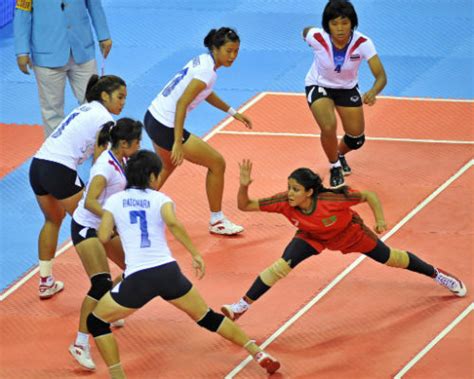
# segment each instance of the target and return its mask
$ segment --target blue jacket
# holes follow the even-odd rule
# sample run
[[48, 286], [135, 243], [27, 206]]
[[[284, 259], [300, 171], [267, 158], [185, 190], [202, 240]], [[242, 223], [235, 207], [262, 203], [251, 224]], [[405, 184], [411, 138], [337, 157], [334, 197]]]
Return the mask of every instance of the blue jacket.
[[92, 33], [90, 19], [95, 30], [98, 41], [109, 39], [110, 35], [101, 0], [17, 0], [14, 18], [15, 55], [30, 54], [35, 65], [45, 67], [61, 67], [68, 63], [71, 52], [76, 64], [82, 64], [95, 58], [95, 45]]

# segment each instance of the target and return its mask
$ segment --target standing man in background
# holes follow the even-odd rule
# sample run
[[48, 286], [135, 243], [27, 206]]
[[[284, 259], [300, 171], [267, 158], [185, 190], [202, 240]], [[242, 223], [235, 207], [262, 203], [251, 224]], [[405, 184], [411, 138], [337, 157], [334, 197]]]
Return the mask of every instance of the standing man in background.
[[86, 86], [91, 75], [97, 74], [94, 43], [91, 27], [91, 20], [104, 60], [109, 54], [112, 44], [101, 0], [16, 0], [16, 6], [14, 18], [15, 51], [19, 69], [26, 74], [30, 73], [28, 68], [33, 69], [37, 81], [42, 115], [44, 125], [45, 137], [49, 136], [64, 118], [65, 83], [67, 77], [74, 94], [79, 103], [84, 103]]

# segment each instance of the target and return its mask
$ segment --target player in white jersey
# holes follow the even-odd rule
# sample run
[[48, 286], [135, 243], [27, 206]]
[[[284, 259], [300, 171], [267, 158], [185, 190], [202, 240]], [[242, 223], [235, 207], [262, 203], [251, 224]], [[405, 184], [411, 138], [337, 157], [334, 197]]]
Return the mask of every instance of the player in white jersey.
[[165, 233], [165, 225], [192, 256], [192, 264], [199, 279], [205, 275], [205, 265], [203, 259], [189, 237], [184, 227], [176, 217], [173, 202], [168, 196], [156, 190], [160, 184], [161, 161], [155, 153], [143, 150], [131, 157], [126, 167], [127, 189], [110, 197], [104, 207], [105, 211], [98, 232], [98, 237], [105, 245], [113, 235], [115, 227], [120, 236], [125, 253], [126, 268], [123, 281], [102, 297], [87, 320], [88, 329], [93, 336], [112, 378], [124, 378], [125, 374], [122, 368], [117, 343], [110, 329], [110, 322], [123, 318], [135, 312], [155, 297], [159, 296], [187, 314], [202, 327], [219, 334], [230, 341], [245, 348], [268, 373], [274, 373], [280, 366], [277, 360], [264, 352], [231, 320], [209, 308], [195, 287], [182, 273], [167, 244]]
[[[307, 101], [314, 117], [321, 131], [321, 144], [330, 164], [330, 186], [335, 189], [344, 185], [344, 175], [351, 174], [351, 169], [344, 157], [349, 151], [359, 149], [365, 143], [363, 104], [372, 105], [376, 102], [376, 96], [385, 86], [387, 81], [384, 69], [380, 59], [370, 38], [356, 31], [358, 24], [358, 18], [353, 6], [348, 0], [330, 0], [323, 11], [322, 22], [323, 29], [312, 27], [305, 28], [303, 32], [303, 39], [313, 48], [314, 56], [314, 61], [305, 79], [305, 86]], [[359, 66], [362, 60], [367, 60], [375, 80], [373, 86], [361, 96], [358, 86], [358, 74]], [[340, 115], [345, 135], [338, 145], [337, 134], [337, 121], [335, 111]]]
[[210, 218], [209, 231], [216, 234], [231, 235], [243, 232], [243, 227], [233, 223], [226, 218], [222, 211], [222, 201], [224, 184], [225, 161], [220, 153], [207, 143], [184, 128], [186, 114], [204, 100], [213, 106], [228, 113], [251, 129], [251, 120], [246, 116], [237, 112], [217, 96], [213, 89], [217, 77], [216, 70], [222, 67], [230, 67], [237, 57], [241, 41], [235, 31], [229, 28], [223, 27], [217, 30], [212, 29], [204, 39], [204, 44], [210, 52], [198, 56], [188, 62], [162, 90], [151, 104], [146, 113], [144, 124], [147, 132], [153, 142], [155, 151], [159, 154], [163, 162], [163, 170], [160, 180], [159, 189], [164, 184], [175, 168], [185, 160], [206, 167], [208, 171], [206, 178], [206, 190], [211, 214]]
[[77, 173], [77, 166], [94, 154], [95, 159], [106, 147], [107, 143], [101, 145], [97, 143], [102, 128], [113, 121], [111, 114], [119, 115], [125, 103], [126, 95], [126, 84], [122, 79], [116, 76], [110, 75], [99, 77], [93, 74], [88, 83], [86, 93], [86, 99], [88, 103], [82, 105], [72, 111], [45, 141], [32, 160], [29, 173], [30, 184], [36, 196], [37, 202], [44, 216], [45, 220], [39, 236], [38, 247], [40, 279], [39, 292], [40, 299], [46, 299], [61, 291], [65, 285], [61, 282], [54, 280], [52, 273], [53, 260], [56, 250], [59, 230], [66, 212], [72, 216], [82, 195], [84, 185]]
[[91, 282], [91, 286], [82, 303], [79, 324], [79, 328], [75, 342], [69, 348], [70, 353], [82, 366], [90, 370], [95, 370], [95, 365], [90, 355], [87, 327], [86, 323], [87, 317], [95, 306], [97, 302], [112, 286], [112, 281], [107, 257], [123, 269], [125, 268], [123, 249], [119, 237], [115, 236], [104, 246], [97, 237], [97, 230], [104, 212], [103, 207], [106, 200], [113, 194], [124, 190], [126, 185], [125, 170], [126, 159], [139, 150], [143, 123], [127, 118], [122, 118], [109, 130], [108, 139], [111, 144], [110, 148], [102, 153], [92, 167], [89, 182], [71, 220], [71, 235], [73, 243], [85, 270]]

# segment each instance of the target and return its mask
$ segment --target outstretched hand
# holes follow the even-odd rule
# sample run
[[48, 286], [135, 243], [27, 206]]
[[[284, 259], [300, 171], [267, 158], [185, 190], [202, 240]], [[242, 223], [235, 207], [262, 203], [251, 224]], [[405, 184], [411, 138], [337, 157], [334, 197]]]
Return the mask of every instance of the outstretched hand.
[[243, 159], [241, 163], [239, 163], [240, 171], [240, 185], [247, 187], [251, 184], [253, 180], [251, 179], [252, 163], [249, 159]]
[[204, 277], [205, 273], [205, 264], [201, 256], [199, 255], [195, 255], [197, 256], [193, 256], [192, 265], [195, 271], [195, 274], [198, 279], [202, 279]]
[[377, 221], [375, 226], [374, 229], [377, 234], [381, 234], [387, 230], [388, 228], [386, 224], [385, 220], [381, 220]]
[[252, 129], [252, 123], [251, 119], [243, 114], [239, 113], [236, 113], [233, 117], [237, 120], [243, 123], [248, 129]]

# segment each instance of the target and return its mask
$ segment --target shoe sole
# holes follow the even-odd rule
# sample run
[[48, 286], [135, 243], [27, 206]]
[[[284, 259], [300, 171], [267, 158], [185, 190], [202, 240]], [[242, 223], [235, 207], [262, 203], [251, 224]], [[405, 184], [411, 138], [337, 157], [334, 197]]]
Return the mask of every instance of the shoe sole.
[[462, 290], [456, 291], [457, 292], [452, 291], [456, 296], [461, 297], [465, 297], [467, 293], [467, 289], [465, 285], [461, 280], [460, 282], [462, 288], [460, 289]]
[[347, 176], [351, 175], [352, 171], [347, 171], [349, 172], [343, 171], [343, 175], [346, 176]]
[[96, 367], [92, 368], [82, 365], [71, 350], [71, 348], [68, 349], [68, 350], [71, 355], [74, 359], [81, 367], [82, 368], [88, 371], [95, 371], [96, 369]]
[[272, 374], [276, 372], [280, 367], [281, 366], [279, 362], [278, 361], [274, 361], [269, 358], [266, 358], [259, 362], [260, 366], [266, 369], [267, 373]]
[[57, 294], [63, 291], [64, 289], [64, 285], [62, 288], [50, 295], [43, 296], [39, 295], [40, 300], [45, 300], [49, 299], [53, 297]]
[[222, 235], [231, 236], [239, 234], [243, 232], [243, 230], [242, 230], [238, 232], [228, 233], [230, 232], [226, 233], [217, 232], [209, 230], [209, 233], [218, 235]]
[[233, 321], [235, 321], [235, 318], [233, 313], [228, 307], [224, 306], [221, 307], [221, 312], [228, 318]]

